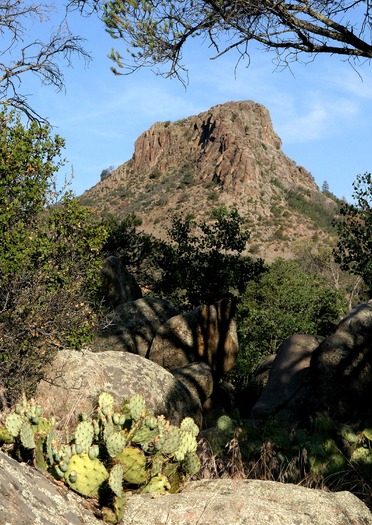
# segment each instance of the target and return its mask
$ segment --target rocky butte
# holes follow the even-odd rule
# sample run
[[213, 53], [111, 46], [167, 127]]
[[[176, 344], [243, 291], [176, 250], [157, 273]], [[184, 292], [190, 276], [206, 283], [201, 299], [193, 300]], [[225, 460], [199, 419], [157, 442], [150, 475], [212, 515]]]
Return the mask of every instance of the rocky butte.
[[[171, 217], [178, 214], [200, 218], [219, 206], [236, 207], [248, 220], [248, 226], [252, 233], [251, 243], [257, 244], [255, 252], [267, 258], [267, 250], [270, 245], [271, 258], [280, 255], [290, 255], [293, 241], [308, 240], [317, 232], [318, 241], [329, 239], [330, 233], [314, 216], [314, 210], [322, 217], [332, 215], [337, 207], [334, 200], [320, 191], [310, 173], [285, 155], [281, 150], [282, 142], [273, 129], [269, 111], [262, 105], [248, 100], [217, 105], [205, 112], [174, 122], [157, 122], [135, 141], [133, 158], [123, 164], [81, 197], [83, 203], [103, 213], [121, 217], [133, 212], [141, 218], [143, 229], [161, 237]], [[309, 214], [309, 205], [313, 211]]]

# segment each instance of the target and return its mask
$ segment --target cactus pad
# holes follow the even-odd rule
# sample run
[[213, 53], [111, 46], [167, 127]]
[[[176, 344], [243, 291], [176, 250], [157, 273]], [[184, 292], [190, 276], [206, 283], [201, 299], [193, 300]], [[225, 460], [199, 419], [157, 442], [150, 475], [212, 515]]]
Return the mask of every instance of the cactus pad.
[[[68, 464], [68, 468], [64, 476], [65, 479], [70, 488], [84, 496], [93, 496], [97, 495], [100, 486], [109, 476], [109, 475], [104, 465], [97, 459], [90, 459], [87, 453], [83, 453], [81, 454], [72, 456]], [[71, 477], [75, 480], [75, 474], [76, 472], [76, 481], [71, 481]]]
[[132, 418], [136, 421], [138, 421], [144, 413], [146, 409], [146, 405], [145, 400], [143, 396], [139, 394], [136, 394], [129, 399], [128, 406]]
[[126, 440], [122, 432], [115, 432], [108, 436], [108, 437], [106, 441], [106, 446], [108, 454], [112, 457], [113, 457], [117, 456], [120, 452], [122, 452], [126, 444]]
[[192, 476], [198, 473], [200, 469], [201, 465], [200, 460], [196, 453], [195, 452], [191, 452], [187, 454], [186, 454], [185, 458], [182, 464], [182, 466], [184, 470], [188, 475]]
[[36, 446], [34, 438], [34, 434], [30, 423], [28, 422], [24, 422], [20, 430], [20, 437], [22, 445], [26, 448], [30, 449], [34, 449]]
[[169, 490], [170, 488], [170, 484], [168, 478], [163, 474], [158, 474], [150, 479], [149, 483], [143, 488], [142, 488], [140, 492], [142, 493], [146, 493], [163, 494]]
[[121, 497], [123, 494], [123, 476], [124, 470], [122, 465], [121, 464], [117, 464], [111, 469], [110, 473], [108, 483], [109, 481], [109, 486], [116, 496]]
[[199, 429], [192, 418], [190, 417], [185, 417], [181, 423], [180, 428], [180, 429], [188, 432], [194, 436], [196, 438], [199, 433]]
[[6, 427], [9, 432], [13, 437], [17, 437], [19, 434], [24, 421], [20, 414], [14, 413], [10, 413], [7, 417], [5, 421]]
[[148, 475], [146, 467], [146, 458], [143, 452], [139, 449], [132, 447], [126, 447], [116, 458], [120, 463], [123, 467], [123, 476], [124, 480], [131, 484], [140, 484], [144, 483], [147, 479]]
[[94, 434], [94, 428], [91, 422], [86, 420], [79, 423], [76, 429], [75, 434], [75, 438], [76, 446], [81, 445], [82, 450], [78, 452], [87, 452], [92, 443]]
[[101, 409], [103, 414], [105, 414], [105, 415], [110, 412], [113, 412], [114, 406], [114, 399], [112, 395], [106, 392], [102, 392], [99, 396], [98, 401], [99, 406]]

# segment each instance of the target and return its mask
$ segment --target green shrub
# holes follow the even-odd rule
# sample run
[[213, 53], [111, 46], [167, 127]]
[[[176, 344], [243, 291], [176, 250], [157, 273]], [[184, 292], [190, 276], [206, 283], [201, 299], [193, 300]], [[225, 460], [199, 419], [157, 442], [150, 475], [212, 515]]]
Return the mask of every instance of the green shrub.
[[303, 271], [299, 263], [278, 258], [270, 267], [268, 272], [264, 273], [257, 279], [248, 283], [240, 299], [238, 310], [238, 331], [240, 347], [237, 362], [233, 374], [235, 381], [242, 386], [246, 385], [260, 360], [271, 354], [276, 353], [281, 343], [288, 337], [297, 333], [320, 335], [326, 336], [331, 333], [340, 316], [347, 308], [343, 293], [326, 284], [322, 277]]
[[42, 375], [44, 367], [59, 347], [66, 346], [78, 348], [91, 337], [97, 316], [93, 306], [98, 288], [98, 269], [101, 263], [100, 253], [106, 230], [99, 219], [73, 199], [70, 193], [58, 194], [55, 189], [54, 175], [63, 163], [59, 158], [64, 142], [57, 136], [52, 138], [48, 126], [40, 127], [33, 123], [26, 129], [14, 114], [1, 113], [0, 117], [2, 124], [0, 135], [0, 231], [2, 242], [0, 249], [0, 343], [0, 378], [10, 402], [19, 396], [21, 391], [32, 389]]

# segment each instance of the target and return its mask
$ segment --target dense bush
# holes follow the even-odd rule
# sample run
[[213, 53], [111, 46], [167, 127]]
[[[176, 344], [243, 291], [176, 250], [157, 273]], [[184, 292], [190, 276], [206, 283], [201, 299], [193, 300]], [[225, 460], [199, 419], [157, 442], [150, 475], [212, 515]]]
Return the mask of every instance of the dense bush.
[[242, 255], [250, 236], [243, 219], [236, 210], [229, 211], [224, 207], [214, 210], [210, 221], [195, 222], [189, 218], [184, 219], [174, 218], [168, 233], [170, 241], [159, 243], [155, 260], [160, 270], [160, 279], [155, 283], [154, 288], [157, 292], [165, 295], [182, 308], [189, 309], [201, 304], [210, 304], [224, 297], [237, 295], [241, 292], [248, 281], [255, 278], [264, 271], [264, 264], [262, 260], [253, 261], [250, 257]]
[[13, 113], [2, 113], [0, 136], [0, 233], [2, 241], [0, 249], [0, 380], [6, 392], [5, 396], [12, 402], [23, 390], [29, 391], [41, 377], [45, 365], [57, 349], [64, 346], [79, 347], [91, 336], [97, 318], [93, 306], [99, 286], [99, 271], [102, 244], [106, 236], [106, 229], [99, 219], [73, 199], [72, 193], [56, 192], [54, 176], [63, 163], [60, 157], [64, 142], [58, 136], [52, 137], [48, 126], [40, 127], [33, 122], [26, 128]]
[[329, 286], [322, 277], [305, 272], [297, 262], [277, 259], [270, 267], [268, 272], [261, 275], [258, 280], [249, 282], [241, 296], [238, 311], [238, 329], [240, 346], [237, 364], [234, 373], [235, 380], [242, 385], [246, 384], [252, 376], [254, 370], [261, 359], [277, 351], [281, 343], [288, 337], [297, 333], [313, 334], [326, 336], [332, 331], [341, 314], [345, 312], [346, 304], [343, 293]]

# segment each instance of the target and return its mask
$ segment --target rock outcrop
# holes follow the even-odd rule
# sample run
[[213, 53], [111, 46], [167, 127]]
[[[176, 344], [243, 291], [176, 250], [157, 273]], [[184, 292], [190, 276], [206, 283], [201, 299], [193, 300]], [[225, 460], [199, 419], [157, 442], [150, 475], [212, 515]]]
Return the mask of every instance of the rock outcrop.
[[0, 451], [0, 525], [7, 525], [98, 525], [102, 525], [103, 521], [95, 517], [93, 511], [89, 509], [84, 500], [72, 491], [65, 488], [32, 467], [25, 464], [22, 464]]
[[148, 297], [144, 297], [134, 301], [119, 305], [113, 311], [108, 314], [106, 321], [106, 326], [96, 338], [92, 345], [94, 351], [103, 351], [107, 350], [116, 351], [125, 351], [137, 354], [143, 357], [147, 356], [149, 348], [159, 328], [169, 319], [179, 314], [179, 310], [168, 301], [160, 299]]
[[215, 378], [219, 379], [233, 368], [238, 350], [238, 343], [235, 318], [235, 304], [229, 299], [224, 299], [213, 305], [204, 305], [196, 308], [190, 312], [173, 317], [163, 324], [157, 332], [146, 357], [167, 369], [177, 368], [196, 361], [206, 362], [211, 368]]
[[[302, 201], [305, 208], [308, 201], [326, 212], [337, 207], [333, 200], [319, 190], [310, 173], [286, 156], [281, 149], [281, 140], [273, 129], [269, 112], [265, 107], [252, 101], [240, 101], [219, 104], [199, 114], [174, 122], [157, 122], [135, 141], [133, 158], [121, 165], [102, 181], [82, 195], [81, 202], [99, 211], [110, 212], [113, 216], [122, 217], [134, 212], [142, 221], [141, 229], [163, 239], [172, 217], [181, 213], [185, 217], [189, 214], [198, 219], [208, 220], [212, 209], [224, 206], [237, 208], [242, 215], [249, 217], [252, 243], [263, 247], [255, 252], [267, 260], [290, 253], [290, 241], [303, 239], [310, 240], [314, 234], [314, 224], [295, 204]], [[317, 223], [315, 227], [319, 242], [330, 235]]]
[[172, 374], [154, 363], [139, 356], [125, 352], [110, 351], [97, 353], [86, 351], [82, 352], [63, 350], [58, 353], [54, 361], [47, 372], [46, 378], [38, 386], [35, 397], [37, 403], [43, 407], [43, 411], [47, 419], [54, 415], [61, 426], [65, 426], [74, 423], [80, 413], [90, 414], [95, 406], [100, 392], [106, 391], [112, 394], [117, 402], [119, 403], [135, 394], [142, 394], [146, 401], [147, 407], [157, 415], [162, 414], [174, 424], [178, 425], [187, 416], [193, 417], [198, 426], [202, 426], [202, 402], [194, 390], [189, 390], [185, 382], [178, 381]]
[[297, 334], [286, 339], [280, 347], [273, 362], [271, 364], [271, 369], [268, 381], [260, 397], [253, 407], [251, 413], [251, 417], [256, 418], [265, 418], [275, 413], [278, 418], [279, 415], [287, 421], [293, 419], [297, 421], [307, 404], [307, 398], [309, 393], [307, 383], [311, 356], [314, 351], [319, 345], [323, 338], [316, 336], [301, 334]]
[[[324, 491], [308, 489], [294, 485], [265, 481], [220, 479], [189, 482], [180, 494], [167, 495], [154, 498], [150, 495], [128, 495], [122, 525], [190, 525], [196, 523], [207, 525], [224, 525], [228, 523], [236, 525], [287, 525], [291, 524], [310, 525], [370, 525], [372, 521], [372, 514], [363, 503], [349, 492], [329, 493]], [[102, 525], [102, 521], [94, 515], [94, 502], [84, 499], [65, 487], [48, 478], [31, 466], [19, 463], [0, 451], [0, 523], [6, 525]]]
[[304, 488], [299, 486], [266, 481], [248, 480], [222, 479], [218, 480], [204, 480], [187, 484], [182, 493], [167, 496], [161, 500], [145, 496], [132, 496], [128, 501], [123, 525], [150, 525], [154, 524], [179, 525], [187, 525], [199, 523], [205, 525], [224, 525], [228, 524], [241, 525], [307, 525], [372, 525], [372, 515], [365, 505], [356, 497], [347, 492], [332, 493]]

